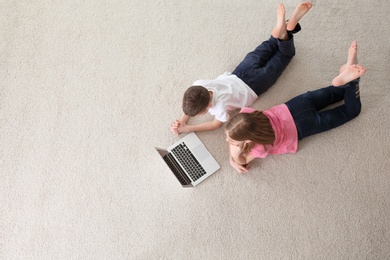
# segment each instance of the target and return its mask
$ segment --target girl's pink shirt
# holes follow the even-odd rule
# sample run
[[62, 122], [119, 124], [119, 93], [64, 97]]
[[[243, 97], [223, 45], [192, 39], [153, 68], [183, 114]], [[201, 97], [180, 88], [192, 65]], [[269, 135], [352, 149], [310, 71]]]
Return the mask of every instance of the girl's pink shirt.
[[[262, 112], [269, 117], [272, 126], [275, 134], [275, 141], [274, 145], [266, 145], [256, 144], [250, 153], [255, 157], [261, 158], [265, 158], [269, 154], [275, 154], [296, 153], [298, 146], [298, 135], [295, 123], [289, 110], [285, 104], [280, 105], [276, 106]], [[245, 107], [241, 109], [240, 113], [251, 113], [255, 111], [255, 109], [249, 107]]]

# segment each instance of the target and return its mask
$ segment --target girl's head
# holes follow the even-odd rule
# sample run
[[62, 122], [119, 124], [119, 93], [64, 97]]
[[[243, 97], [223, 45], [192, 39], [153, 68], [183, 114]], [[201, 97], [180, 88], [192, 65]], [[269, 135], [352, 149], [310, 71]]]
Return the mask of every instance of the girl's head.
[[275, 135], [272, 126], [268, 117], [261, 111], [255, 111], [251, 113], [239, 113], [233, 116], [228, 122], [225, 127], [225, 131], [227, 136], [227, 140], [230, 144], [238, 146], [241, 143], [248, 143], [251, 148], [255, 144], [274, 144], [275, 139]]
[[192, 87], [188, 88], [184, 94], [183, 99], [182, 107], [184, 114], [191, 117], [199, 115], [201, 115], [207, 112], [208, 108], [210, 107], [211, 101], [210, 93], [207, 89], [202, 86], [190, 86]]

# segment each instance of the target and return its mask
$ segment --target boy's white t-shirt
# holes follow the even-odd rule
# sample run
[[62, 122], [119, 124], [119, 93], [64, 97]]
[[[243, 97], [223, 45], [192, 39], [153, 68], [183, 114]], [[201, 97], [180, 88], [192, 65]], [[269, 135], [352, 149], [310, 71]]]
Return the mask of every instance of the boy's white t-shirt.
[[208, 111], [211, 115], [214, 115], [216, 119], [222, 122], [228, 121], [229, 117], [228, 110], [231, 110], [250, 106], [258, 97], [254, 91], [251, 88], [235, 75], [228, 72], [224, 73], [213, 80], [198, 80], [193, 83], [194, 86], [202, 86], [213, 93], [212, 101], [212, 105]]

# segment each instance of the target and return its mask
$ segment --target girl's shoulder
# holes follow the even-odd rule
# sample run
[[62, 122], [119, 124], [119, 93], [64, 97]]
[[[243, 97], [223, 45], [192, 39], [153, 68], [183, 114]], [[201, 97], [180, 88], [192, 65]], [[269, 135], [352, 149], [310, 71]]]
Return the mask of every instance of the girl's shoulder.
[[257, 110], [250, 107], [243, 107], [240, 111], [240, 113], [251, 113]]

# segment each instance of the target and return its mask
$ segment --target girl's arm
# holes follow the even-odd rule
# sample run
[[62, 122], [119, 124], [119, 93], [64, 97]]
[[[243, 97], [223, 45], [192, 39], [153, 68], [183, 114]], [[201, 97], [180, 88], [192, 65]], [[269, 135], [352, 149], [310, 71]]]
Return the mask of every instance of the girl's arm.
[[246, 163], [246, 157], [243, 153], [243, 145], [238, 146], [230, 144], [229, 145], [230, 155], [233, 160], [237, 163], [243, 165], [247, 164]]
[[249, 171], [250, 167], [247, 165], [242, 165], [236, 162], [232, 157], [233, 156], [229, 156], [229, 161], [231, 166], [239, 173], [245, 173]]
[[245, 146], [248, 144], [243, 143], [243, 145], [237, 146], [230, 144], [229, 145], [230, 156], [231, 160], [232, 160], [238, 164], [243, 165], [245, 165], [252, 161], [255, 157], [249, 153], [244, 153], [243, 150], [245, 150]]

